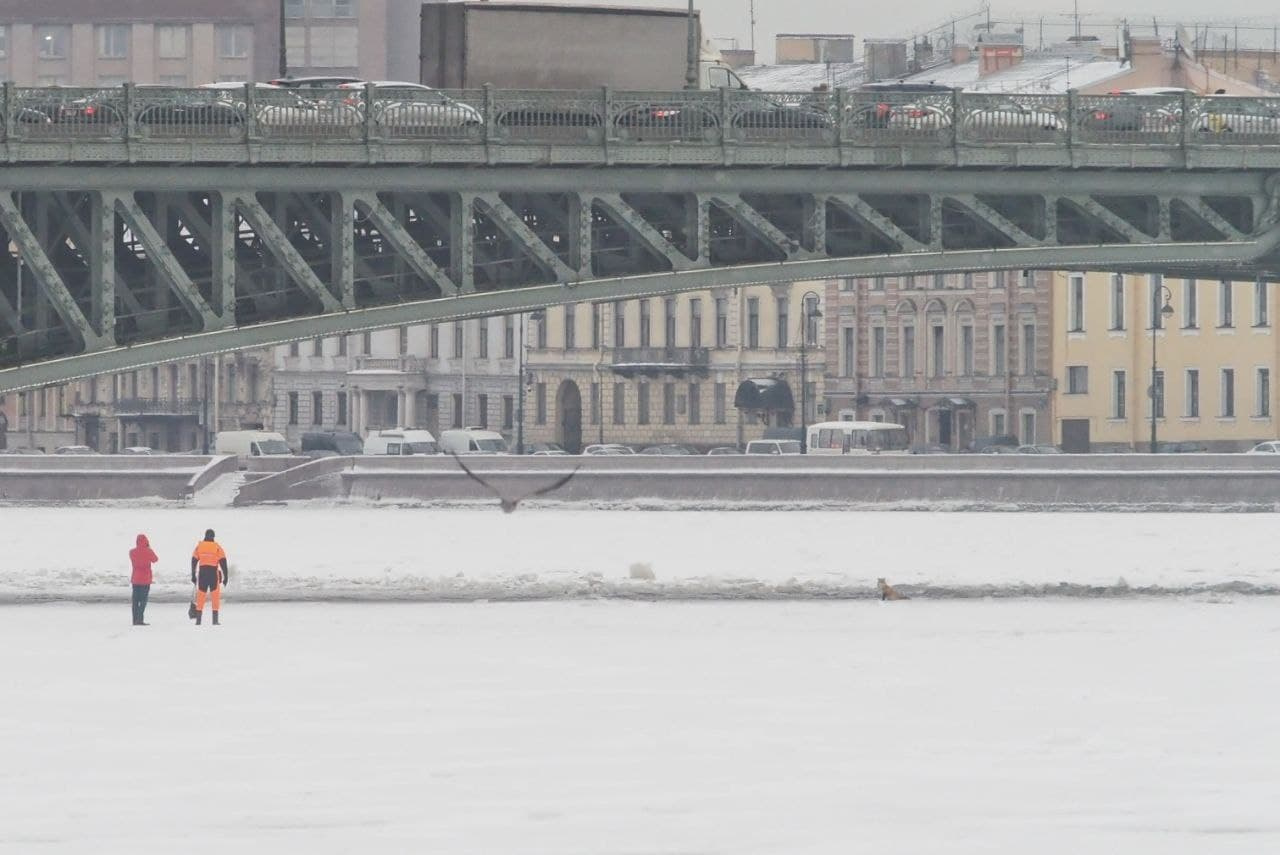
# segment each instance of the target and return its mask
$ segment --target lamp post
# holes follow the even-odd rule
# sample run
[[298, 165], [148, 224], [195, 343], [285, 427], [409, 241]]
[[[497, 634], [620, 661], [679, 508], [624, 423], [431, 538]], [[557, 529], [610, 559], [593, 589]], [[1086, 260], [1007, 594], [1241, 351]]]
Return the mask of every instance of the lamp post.
[[288, 76], [287, 44], [286, 33], [286, 4], [287, 0], [280, 0], [279, 9], [280, 30], [279, 33], [279, 47], [278, 70], [279, 76], [283, 78]]
[[[1158, 372], [1157, 359], [1157, 332], [1163, 328], [1163, 319], [1171, 317], [1175, 312], [1170, 303], [1172, 293], [1168, 287], [1162, 284], [1152, 292], [1152, 323], [1151, 327], [1152, 341], [1152, 356], [1150, 386], [1149, 392], [1151, 411], [1150, 438], [1150, 453], [1157, 454], [1157, 418], [1159, 405], [1162, 401], [1162, 395], [1157, 383]], [[1156, 309], [1162, 300], [1164, 304]]]
[[[517, 455], [523, 455], [525, 451], [524, 437], [526, 380], [525, 371], [527, 344], [527, 339], [525, 331], [525, 313], [521, 312], [519, 318], [519, 335], [520, 341], [518, 367], [517, 437], [516, 446]], [[531, 320], [541, 322], [545, 321], [545, 311], [538, 310], [528, 314]]]
[[805, 292], [802, 296], [802, 316], [800, 341], [801, 375], [800, 381], [801, 389], [801, 447], [802, 453], [807, 453], [807, 406], [808, 400], [807, 377], [807, 354], [811, 321], [822, 316], [821, 310], [817, 307], [821, 296], [811, 290]]
[[694, 0], [689, 0], [687, 15], [687, 50], [686, 89], [695, 90], [699, 88], [699, 57], [700, 51], [698, 27], [695, 12]]

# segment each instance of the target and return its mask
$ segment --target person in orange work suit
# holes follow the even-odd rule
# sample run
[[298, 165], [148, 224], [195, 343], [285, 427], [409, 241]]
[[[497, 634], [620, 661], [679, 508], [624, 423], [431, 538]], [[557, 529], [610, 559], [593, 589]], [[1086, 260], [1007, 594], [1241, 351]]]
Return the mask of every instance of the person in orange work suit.
[[219, 625], [221, 598], [221, 588], [227, 584], [229, 577], [227, 559], [224, 550], [215, 540], [215, 532], [211, 529], [207, 529], [203, 540], [198, 543], [193, 552], [191, 563], [191, 575], [192, 583], [197, 586], [195, 624], [201, 624], [207, 593], [211, 593], [212, 603], [212, 624]]

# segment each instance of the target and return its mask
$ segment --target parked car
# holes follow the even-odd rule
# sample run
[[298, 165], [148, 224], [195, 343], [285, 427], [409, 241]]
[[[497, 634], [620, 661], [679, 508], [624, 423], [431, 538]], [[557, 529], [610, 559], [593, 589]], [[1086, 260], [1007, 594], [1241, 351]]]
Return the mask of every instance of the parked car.
[[363, 444], [359, 436], [351, 432], [329, 431], [305, 432], [301, 438], [301, 453], [305, 456], [316, 458], [321, 457], [358, 455], [363, 453]]
[[1206, 453], [1209, 449], [1204, 443], [1193, 441], [1170, 441], [1166, 442], [1158, 442], [1156, 446], [1156, 453]]
[[563, 455], [567, 454], [563, 447], [557, 443], [551, 442], [537, 442], [533, 443], [527, 443], [525, 447], [525, 453], [529, 455]]
[[55, 454], [70, 455], [96, 455], [99, 453], [87, 445], [69, 445], [56, 448]]
[[856, 90], [848, 119], [854, 126], [881, 130], [934, 131], [951, 127], [950, 107], [953, 87], [931, 83], [898, 81], [863, 84]]
[[1051, 445], [1021, 445], [1016, 448], [1016, 452], [1020, 454], [1063, 454], [1062, 450], [1055, 446]]
[[343, 76], [312, 76], [296, 77], [286, 76], [270, 80], [270, 84], [275, 87], [295, 89], [324, 89], [333, 88], [346, 84], [360, 83], [361, 79], [357, 77]]
[[1267, 99], [1227, 96], [1218, 96], [1200, 103], [1192, 119], [1192, 130], [1209, 133], [1233, 133], [1274, 137], [1280, 134], [1280, 111]]
[[710, 449], [707, 453], [708, 456], [739, 455], [743, 453], [738, 448], [731, 446], [721, 446]]
[[423, 84], [398, 81], [370, 81], [340, 84], [337, 88], [345, 94], [344, 104], [363, 112], [364, 106], [362, 92], [370, 85], [375, 91], [373, 121], [386, 132], [393, 135], [413, 135], [434, 129], [477, 127], [483, 124], [483, 116], [476, 108], [453, 99], [441, 92]]
[[1037, 105], [1023, 103], [1011, 98], [1005, 98], [985, 105], [971, 111], [964, 118], [964, 125], [984, 135], [998, 137], [1003, 134], [1016, 132], [1023, 135], [1029, 130], [1060, 131], [1066, 129], [1066, 122], [1054, 111]]
[[589, 445], [584, 449], [583, 454], [587, 455], [618, 456], [634, 455], [635, 451], [631, 447], [621, 444], [612, 443], [614, 444], [597, 444]]
[[1262, 442], [1254, 446], [1245, 453], [1250, 454], [1280, 454], [1280, 441], [1272, 441]]
[[943, 446], [935, 444], [922, 444], [913, 446], [909, 449], [909, 453], [914, 454], [942, 454], [951, 453], [949, 449]]
[[697, 454], [691, 449], [682, 445], [670, 443], [647, 447], [641, 450], [640, 454], [647, 455], [665, 455], [689, 456]]
[[23, 447], [0, 449], [0, 454], [19, 455], [30, 455], [37, 454], [41, 455], [45, 454], [44, 449]]
[[132, 446], [121, 449], [120, 453], [126, 455], [149, 455], [153, 454], [153, 450], [149, 447], [139, 446]]
[[749, 441], [744, 452], [748, 455], [778, 455], [789, 456], [802, 454], [802, 446], [799, 440], [762, 439]]

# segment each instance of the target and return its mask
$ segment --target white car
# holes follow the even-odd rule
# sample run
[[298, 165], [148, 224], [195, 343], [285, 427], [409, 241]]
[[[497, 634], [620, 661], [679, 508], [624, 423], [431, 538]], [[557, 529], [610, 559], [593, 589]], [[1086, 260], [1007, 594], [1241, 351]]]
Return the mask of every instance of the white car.
[[99, 453], [88, 446], [82, 445], [69, 445], [56, 448], [55, 454], [68, 455], [95, 455]]
[[593, 444], [586, 447], [583, 452], [586, 455], [620, 456], [629, 455], [634, 455], [635, 451], [628, 446], [620, 444]]
[[1280, 454], [1280, 440], [1274, 440], [1260, 443], [1248, 450], [1247, 454]]
[[419, 136], [431, 131], [477, 127], [483, 124], [483, 117], [477, 109], [469, 105], [456, 101], [431, 87], [422, 84], [399, 81], [370, 81], [366, 83], [352, 83], [339, 86], [350, 97], [345, 103], [363, 112], [363, 98], [359, 96], [370, 85], [373, 89], [373, 119], [384, 132], [393, 136]]

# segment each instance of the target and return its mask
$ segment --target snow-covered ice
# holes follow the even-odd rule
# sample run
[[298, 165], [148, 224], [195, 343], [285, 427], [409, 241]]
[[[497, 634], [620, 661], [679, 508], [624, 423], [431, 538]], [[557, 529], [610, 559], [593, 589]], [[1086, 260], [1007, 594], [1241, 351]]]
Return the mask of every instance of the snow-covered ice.
[[[1226, 604], [1193, 598], [698, 603], [574, 602], [435, 604], [237, 604], [232, 587], [223, 627], [192, 627], [179, 604], [152, 604], [147, 628], [127, 626], [127, 604], [0, 606], [0, 854], [21, 853], [307, 853], [531, 853], [551, 855], [893, 853], [1251, 855], [1280, 851], [1276, 654], [1280, 617], [1270, 597], [1242, 597]], [[228, 540], [246, 549], [248, 534], [227, 527]]]
[[[448, 509], [342, 506], [183, 508], [144, 505], [136, 507], [0, 508], [6, 544], [0, 571], [0, 602], [63, 599], [90, 601], [125, 597], [129, 550], [137, 533], [146, 532], [161, 559], [153, 597], [178, 601], [187, 595], [190, 551], [207, 527], [215, 528], [233, 566], [230, 600], [387, 599], [453, 600], [622, 597], [655, 598], [811, 598], [871, 596], [879, 575], [912, 594], [931, 596], [1014, 596], [1217, 590], [1280, 593], [1280, 560], [1275, 549], [1274, 514], [888, 513], [839, 511], [698, 513], [529, 509], [505, 516], [495, 507]], [[633, 578], [632, 565], [648, 566], [654, 579]]]

